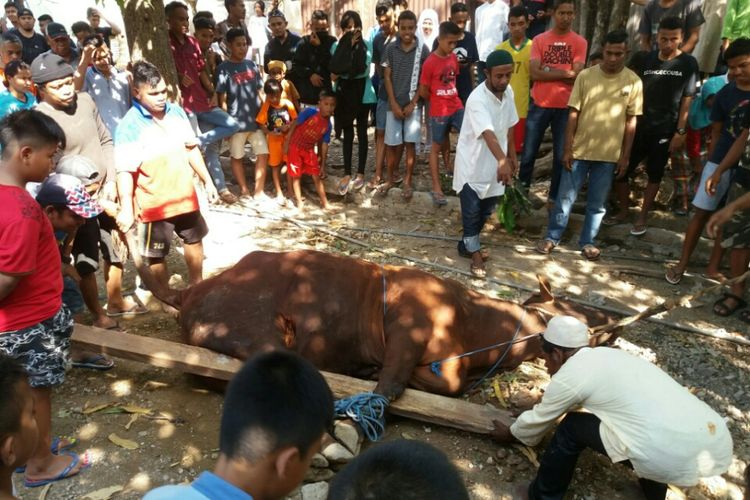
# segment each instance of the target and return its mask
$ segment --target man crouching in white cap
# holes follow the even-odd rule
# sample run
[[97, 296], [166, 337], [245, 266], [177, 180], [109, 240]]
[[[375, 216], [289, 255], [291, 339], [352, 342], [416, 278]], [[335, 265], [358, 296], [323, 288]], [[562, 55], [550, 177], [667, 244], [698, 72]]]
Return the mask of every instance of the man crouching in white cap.
[[[537, 445], [559, 417], [565, 414], [541, 459], [537, 476], [523, 493], [531, 499], [563, 499], [574, 473], [578, 456], [584, 449], [589, 448], [634, 469], [646, 498], [664, 500], [668, 483], [680, 486], [693, 486], [702, 478], [726, 472], [732, 460], [732, 439], [721, 416], [652, 363], [617, 349], [605, 347], [589, 348], [588, 330], [585, 324], [570, 316], [558, 316], [551, 319], [542, 337], [542, 355], [551, 379], [542, 399], [534, 408], [525, 412], [509, 427], [496, 421], [492, 437], [503, 444], [519, 441], [528, 446]], [[581, 408], [587, 412], [572, 411]]]

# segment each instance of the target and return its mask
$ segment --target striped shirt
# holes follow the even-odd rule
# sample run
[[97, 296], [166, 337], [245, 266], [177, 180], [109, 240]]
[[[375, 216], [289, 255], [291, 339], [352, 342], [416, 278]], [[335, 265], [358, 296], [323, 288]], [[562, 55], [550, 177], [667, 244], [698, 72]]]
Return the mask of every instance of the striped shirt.
[[[420, 72], [425, 61], [429, 55], [429, 51], [425, 45], [415, 41], [412, 48], [405, 52], [401, 47], [401, 41], [398, 39], [387, 46], [384, 57], [381, 63], [382, 67], [391, 69], [391, 79], [393, 86], [394, 96], [399, 106], [404, 106], [408, 104], [411, 99], [410, 97], [412, 74], [414, 70], [415, 59], [417, 52], [417, 47], [421, 45], [420, 62]], [[417, 77], [416, 84], [420, 81]]]

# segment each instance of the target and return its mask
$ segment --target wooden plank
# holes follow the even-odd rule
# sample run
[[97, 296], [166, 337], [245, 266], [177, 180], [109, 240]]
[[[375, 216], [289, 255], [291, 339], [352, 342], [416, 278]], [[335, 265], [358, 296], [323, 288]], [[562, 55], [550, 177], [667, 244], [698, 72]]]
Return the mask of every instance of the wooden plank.
[[[243, 365], [242, 361], [210, 350], [170, 341], [76, 324], [71, 340], [75, 346], [88, 350], [164, 368], [175, 368], [188, 373], [229, 381]], [[492, 420], [498, 420], [508, 424], [513, 420], [508, 412], [489, 405], [479, 405], [456, 398], [447, 397], [407, 388], [403, 395], [389, 406], [389, 413], [425, 422], [486, 435], [493, 427]], [[339, 398], [373, 390], [377, 383], [334, 373], [321, 372], [327, 381], [335, 397]]]

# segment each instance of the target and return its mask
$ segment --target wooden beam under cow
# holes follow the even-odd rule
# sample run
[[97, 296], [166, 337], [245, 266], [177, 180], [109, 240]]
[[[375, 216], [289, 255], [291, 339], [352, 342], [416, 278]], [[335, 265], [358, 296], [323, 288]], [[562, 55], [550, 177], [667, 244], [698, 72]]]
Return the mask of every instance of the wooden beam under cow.
[[[73, 344], [82, 349], [149, 364], [157, 367], [177, 369], [192, 374], [228, 381], [242, 366], [242, 361], [202, 348], [169, 341], [76, 324], [72, 338]], [[459, 399], [431, 394], [412, 389], [406, 389], [401, 397], [388, 407], [392, 414], [430, 423], [486, 435], [493, 429], [492, 421], [496, 419], [510, 425], [511, 419], [509, 412], [487, 405], [478, 405]], [[362, 380], [334, 373], [322, 372], [336, 399], [374, 390], [375, 382]]]

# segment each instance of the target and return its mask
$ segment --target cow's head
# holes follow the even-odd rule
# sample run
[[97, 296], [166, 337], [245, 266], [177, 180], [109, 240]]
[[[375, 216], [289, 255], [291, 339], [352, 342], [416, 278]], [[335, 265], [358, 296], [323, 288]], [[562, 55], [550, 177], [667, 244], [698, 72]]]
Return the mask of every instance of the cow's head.
[[[534, 305], [536, 309], [545, 313], [550, 317], [561, 315], [566, 315], [578, 318], [591, 328], [616, 321], [613, 315], [599, 309], [568, 300], [564, 297], [557, 298], [553, 295], [549, 281], [545, 276], [537, 275], [540, 287], [539, 293], [535, 293], [524, 302], [524, 306]], [[610, 332], [591, 337], [590, 343], [592, 347], [613, 342], [619, 334], [620, 328]]]

